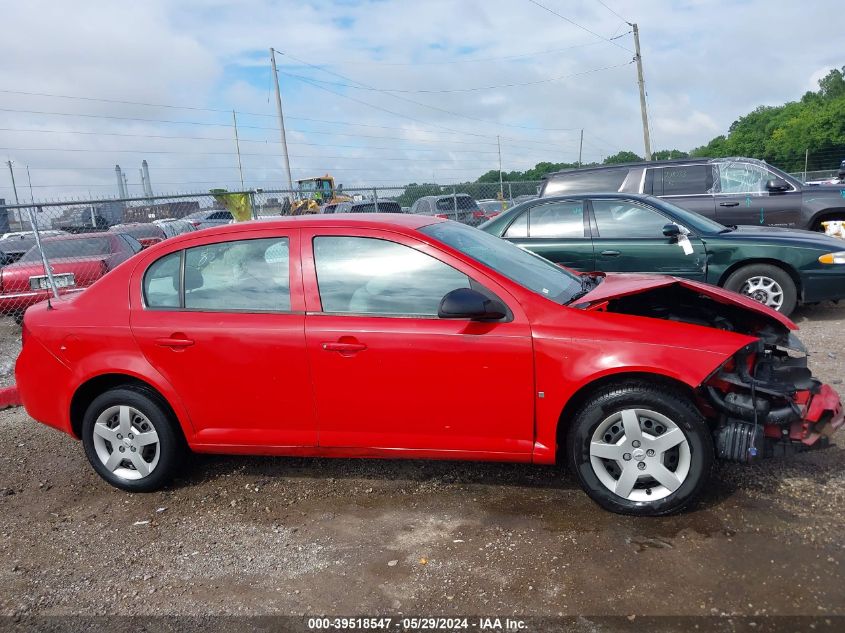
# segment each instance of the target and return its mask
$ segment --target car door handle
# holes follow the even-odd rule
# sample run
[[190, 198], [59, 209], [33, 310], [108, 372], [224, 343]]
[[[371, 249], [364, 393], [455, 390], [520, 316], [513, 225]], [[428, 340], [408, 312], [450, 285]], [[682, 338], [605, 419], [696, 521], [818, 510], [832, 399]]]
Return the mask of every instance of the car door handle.
[[344, 353], [354, 353], [368, 349], [366, 345], [361, 343], [341, 342], [322, 342], [321, 347], [326, 351], [330, 351]]
[[739, 206], [739, 202], [723, 202], [719, 204], [719, 206], [726, 207], [734, 207]]
[[191, 346], [194, 344], [194, 340], [183, 337], [172, 336], [170, 337], [164, 337], [155, 339], [155, 344], [164, 347], [179, 348], [183, 348]]
[[616, 250], [606, 250], [601, 252], [601, 256], [608, 257], [617, 257], [621, 255], [621, 252]]

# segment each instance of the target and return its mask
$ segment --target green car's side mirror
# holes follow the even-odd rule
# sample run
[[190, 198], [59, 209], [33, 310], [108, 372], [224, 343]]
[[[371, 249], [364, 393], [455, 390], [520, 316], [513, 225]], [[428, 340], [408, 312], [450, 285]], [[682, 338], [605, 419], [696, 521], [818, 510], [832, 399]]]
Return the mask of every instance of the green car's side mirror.
[[673, 239], [677, 239], [681, 233], [680, 227], [673, 223], [669, 223], [664, 226], [662, 230], [664, 236]]

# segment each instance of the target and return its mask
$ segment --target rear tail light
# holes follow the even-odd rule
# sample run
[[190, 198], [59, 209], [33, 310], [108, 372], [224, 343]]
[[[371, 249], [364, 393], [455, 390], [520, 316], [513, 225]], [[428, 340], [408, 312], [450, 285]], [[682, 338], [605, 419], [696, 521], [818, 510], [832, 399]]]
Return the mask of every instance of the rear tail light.
[[472, 216], [477, 219], [486, 217], [484, 212], [476, 210], [472, 212]]
[[189, 222], [194, 228], [198, 228], [202, 222], [193, 220]]
[[435, 214], [434, 218], [435, 217], [444, 219], [448, 219], [450, 217], [446, 214]]

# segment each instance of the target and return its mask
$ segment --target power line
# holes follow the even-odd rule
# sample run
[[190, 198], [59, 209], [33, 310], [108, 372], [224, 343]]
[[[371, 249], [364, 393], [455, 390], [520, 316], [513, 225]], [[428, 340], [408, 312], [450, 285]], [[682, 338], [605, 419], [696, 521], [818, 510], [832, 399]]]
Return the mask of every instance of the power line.
[[415, 89], [379, 88], [353, 85], [344, 83], [315, 79], [292, 73], [279, 71], [286, 75], [297, 79], [311, 81], [324, 84], [360, 90], [388, 93], [419, 94], [437, 94], [471, 92], [477, 91], [518, 87], [524, 87], [550, 83], [607, 70], [615, 69], [632, 64], [634, 59], [625, 63], [602, 67], [561, 76], [533, 81], [462, 88], [448, 89]]
[[[220, 151], [210, 152], [163, 150], [143, 150], [76, 148], [18, 148], [0, 147], [1, 151], [30, 152], [44, 151], [59, 152], [112, 153], [147, 154], [196, 155], [216, 155], [235, 156], [237, 152], [224, 152]], [[434, 158], [402, 157], [367, 156], [335, 156], [313, 155], [292, 155], [293, 158], [305, 158], [361, 160], [398, 161], [431, 162], [443, 162], [447, 160], [454, 162], [453, 158], [446, 159]], [[241, 152], [241, 156], [260, 156], [275, 157], [275, 154], [267, 153], [249, 153]], [[459, 159], [464, 163], [467, 159]]]
[[[388, 92], [386, 95], [403, 101], [434, 110], [453, 116], [491, 125], [538, 131], [573, 131], [581, 128], [545, 128], [515, 125], [488, 120], [458, 113]], [[299, 80], [327, 92], [400, 117], [423, 123], [425, 125], [433, 125], [449, 131], [470, 135], [489, 137], [456, 130], [438, 124], [426, 123], [412, 117], [392, 111], [330, 89], [315, 83], [311, 79], [300, 78]], [[281, 54], [320, 71], [325, 72], [367, 88], [373, 89], [373, 87], [330, 70], [321, 68], [292, 55], [276, 50]]]
[[535, 0], [528, 0], [528, 1], [550, 13], [579, 28], [591, 34], [600, 39], [629, 52], [630, 53], [634, 53], [631, 50], [619, 44], [613, 40], [605, 37], [565, 16], [559, 13]]
[[600, 4], [609, 11], [621, 20], [627, 24], [632, 24], [628, 20], [623, 17], [604, 2], [601, 0], [595, 0]]
[[316, 64], [319, 66], [338, 65], [343, 66], [365, 66], [398, 67], [433, 66], [446, 65], [453, 65], [498, 61], [502, 61], [532, 57], [561, 52], [578, 48], [593, 46], [601, 42], [592, 41], [560, 48], [550, 49], [528, 53], [478, 58], [469, 58], [432, 61], [402, 62], [364, 61], [342, 61], [335, 64]]
[[[138, 134], [67, 130], [0, 128], [0, 131], [15, 132], [38, 133], [67, 134], [140, 138], [150, 138], [174, 140], [196, 140], [207, 141], [232, 142], [232, 138], [194, 136]], [[349, 145], [327, 144], [300, 142], [290, 142], [289, 145], [294, 145], [318, 147], [347, 148], [373, 150], [396, 150], [423, 152], [442, 151], [438, 149], [426, 148], [394, 147], [384, 147], [364, 145]], [[486, 151], [473, 149], [449, 149], [448, 152], [484, 154], [496, 154], [495, 150]], [[281, 142], [268, 139], [246, 139], [240, 138], [240, 143], [277, 144]], [[372, 138], [390, 139], [390, 137], [367, 137]], [[307, 133], [299, 130], [290, 130], [298, 132]]]

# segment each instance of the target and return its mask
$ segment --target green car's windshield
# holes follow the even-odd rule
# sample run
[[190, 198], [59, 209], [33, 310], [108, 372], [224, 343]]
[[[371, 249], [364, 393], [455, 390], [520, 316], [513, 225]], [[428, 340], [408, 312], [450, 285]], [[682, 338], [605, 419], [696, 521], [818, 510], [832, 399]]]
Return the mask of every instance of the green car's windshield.
[[724, 231], [727, 227], [719, 223], [704, 216], [680, 207], [664, 200], [652, 197], [648, 201], [655, 206], [663, 209], [673, 215], [680, 224], [700, 234], [717, 234]]
[[562, 304], [568, 303], [573, 297], [582, 292], [583, 287], [581, 278], [555, 265], [547, 260], [510, 243], [474, 228], [456, 222], [446, 221], [423, 227], [420, 231], [476, 260], [535, 293]]

